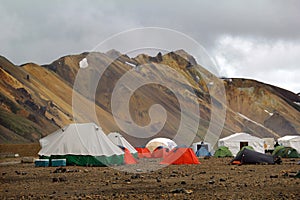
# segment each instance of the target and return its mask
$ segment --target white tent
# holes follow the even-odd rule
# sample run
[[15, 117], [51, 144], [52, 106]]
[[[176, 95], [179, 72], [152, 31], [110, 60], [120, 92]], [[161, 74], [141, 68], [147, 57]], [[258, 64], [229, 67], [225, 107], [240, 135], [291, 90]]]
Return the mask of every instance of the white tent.
[[283, 146], [290, 147], [291, 147], [297, 150], [298, 153], [300, 153], [300, 135], [287, 135], [278, 139], [278, 143]]
[[116, 132], [111, 132], [113, 133], [108, 134], [108, 138], [116, 145], [121, 146], [127, 148], [130, 152], [132, 154], [136, 154], [138, 153], [135, 149], [121, 134]]
[[42, 148], [38, 154], [43, 157], [62, 158], [67, 158], [67, 163], [79, 165], [103, 165], [118, 164], [122, 164], [124, 159], [124, 152], [118, 147], [110, 141], [110, 140], [104, 133], [100, 127], [93, 123], [86, 123], [82, 124], [72, 124], [68, 125], [41, 139], [40, 140], [40, 144]]
[[233, 156], [237, 156], [236, 155], [240, 150], [243, 146], [252, 146], [256, 152], [264, 153], [264, 140], [246, 133], [236, 133], [234, 134], [229, 136], [221, 139], [218, 142], [218, 146], [224, 146], [228, 147], [231, 152], [232, 152]]
[[215, 153], [211, 151], [213, 151], [211, 144], [206, 142], [200, 141], [202, 142], [197, 142], [192, 144], [192, 148], [195, 154], [200, 148], [200, 147], [204, 146], [208, 151], [209, 152], [212, 154]]
[[152, 153], [157, 147], [162, 146], [169, 149], [170, 150], [177, 146], [177, 145], [173, 140], [166, 138], [155, 138], [151, 140], [146, 144], [146, 148], [148, 148]]

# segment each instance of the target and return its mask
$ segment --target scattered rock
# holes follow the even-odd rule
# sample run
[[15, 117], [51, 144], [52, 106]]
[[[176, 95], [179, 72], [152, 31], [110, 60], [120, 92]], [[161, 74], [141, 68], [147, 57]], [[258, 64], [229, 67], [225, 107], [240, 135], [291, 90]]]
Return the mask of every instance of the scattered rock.
[[190, 190], [187, 190], [182, 188], [176, 188], [178, 189], [174, 189], [169, 192], [172, 193], [181, 193], [190, 194], [194, 191]]
[[67, 180], [67, 178], [65, 177], [59, 177], [59, 181], [62, 182], [68, 181]]
[[56, 178], [58, 177], [53, 177], [52, 180], [52, 182], [63, 182], [67, 181], [67, 178], [65, 177], [60, 177]]
[[6, 172], [2, 172], [2, 176], [6, 175], [8, 173]]
[[161, 180], [158, 176], [156, 179], [157, 182], [161, 182]]
[[60, 168], [56, 168], [53, 172], [54, 173], [63, 173], [67, 172], [67, 169], [62, 167], [58, 167]]
[[71, 170], [67, 169], [66, 173], [70, 173], [79, 172], [81, 171], [77, 169], [74, 170]]
[[216, 182], [213, 180], [208, 181], [209, 184], [214, 184]]
[[20, 173], [22, 172], [16, 171], [14, 172], [18, 175], [22, 174]]
[[142, 169], [136, 169], [136, 172], [142, 172]]
[[270, 175], [270, 178], [278, 178], [278, 175]]
[[206, 171], [202, 171], [200, 172], [198, 173], [200, 174], [206, 174]]
[[220, 182], [225, 182], [226, 180], [224, 178], [220, 178]]
[[54, 177], [53, 179], [52, 177], [52, 182], [58, 182], [60, 180], [58, 178]]
[[186, 184], [186, 180], [185, 182], [184, 180], [180, 182], [180, 184], [185, 185]]
[[140, 178], [140, 174], [135, 174], [131, 176], [131, 179], [136, 179]]
[[124, 183], [131, 184], [131, 180], [129, 179], [127, 179], [123, 181], [126, 182]]

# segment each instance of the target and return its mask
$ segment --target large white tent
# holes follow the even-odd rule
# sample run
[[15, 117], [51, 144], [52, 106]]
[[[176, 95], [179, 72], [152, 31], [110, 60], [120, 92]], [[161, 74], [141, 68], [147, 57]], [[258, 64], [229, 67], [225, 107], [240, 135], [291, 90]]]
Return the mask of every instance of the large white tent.
[[157, 147], [161, 146], [169, 149], [170, 150], [177, 146], [177, 145], [173, 140], [166, 138], [155, 138], [151, 140], [146, 144], [146, 146], [152, 153]]
[[137, 155], [138, 152], [135, 149], [121, 134], [116, 132], [113, 132], [108, 134], [108, 137], [115, 145], [120, 146], [127, 148], [130, 152], [132, 154]]
[[291, 147], [297, 150], [298, 153], [300, 153], [300, 135], [287, 135], [278, 139], [278, 143], [283, 146], [287, 147]]
[[252, 146], [256, 152], [264, 153], [264, 140], [257, 137], [251, 135], [247, 133], [236, 133], [234, 134], [229, 136], [221, 139], [218, 142], [218, 146], [224, 146], [228, 147], [231, 152], [232, 152], [233, 156], [237, 156], [236, 155], [240, 150], [243, 146]]
[[72, 124], [68, 125], [41, 139], [40, 140], [40, 144], [42, 148], [38, 153], [41, 157], [56, 158], [67, 158], [67, 164], [82, 165], [97, 165], [102, 166], [108, 165], [123, 164], [124, 160], [124, 153], [119, 147], [112, 143], [110, 139], [106, 136], [100, 127], [93, 123], [85, 123], [81, 124]]

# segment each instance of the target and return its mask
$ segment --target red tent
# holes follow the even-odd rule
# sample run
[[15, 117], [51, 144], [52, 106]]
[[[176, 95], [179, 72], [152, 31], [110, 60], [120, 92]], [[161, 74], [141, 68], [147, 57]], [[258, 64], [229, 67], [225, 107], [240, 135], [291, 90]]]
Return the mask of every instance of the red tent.
[[191, 148], [174, 148], [173, 150], [169, 152], [167, 156], [164, 158], [160, 164], [173, 164], [177, 165], [184, 164], [200, 164], [199, 160], [198, 159], [195, 154]]
[[135, 148], [138, 153], [138, 157], [141, 158], [151, 158], [151, 153], [148, 148], [137, 147]]
[[169, 149], [161, 146], [160, 146], [155, 149], [154, 150], [152, 153], [152, 158], [163, 158], [167, 156], [169, 151]]

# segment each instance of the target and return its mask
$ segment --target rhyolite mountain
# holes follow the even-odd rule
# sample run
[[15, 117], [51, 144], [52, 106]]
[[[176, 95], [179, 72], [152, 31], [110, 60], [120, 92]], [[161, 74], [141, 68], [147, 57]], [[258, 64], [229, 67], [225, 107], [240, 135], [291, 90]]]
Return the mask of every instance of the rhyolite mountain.
[[[158, 84], [149, 84], [138, 88], [130, 98], [129, 112], [135, 123], [144, 127], [150, 122], [149, 109], [154, 104], [161, 104], [167, 110], [167, 119], [162, 130], [155, 136], [174, 137], [180, 124], [180, 105], [175, 95], [182, 95], [187, 106], [196, 101], [199, 105], [200, 120], [198, 129], [195, 135], [195, 142], [203, 139], [208, 129], [212, 115], [212, 105], [218, 112], [225, 109], [227, 115], [213, 116], [225, 119], [221, 137], [237, 132], [246, 132], [261, 137], [272, 137], [277, 138], [289, 134], [300, 134], [300, 96], [281, 88], [253, 80], [236, 78], [219, 78], [199, 65], [193, 57], [182, 50], [168, 53], [163, 55], [160, 53], [156, 56], [141, 54], [133, 58], [113, 50], [106, 53], [95, 52], [64, 56], [46, 65], [40, 65], [33, 63], [27, 63], [19, 66], [15, 65], [4, 57], [0, 56], [0, 143], [23, 143], [34, 142], [60, 128], [75, 121], [88, 122], [93, 120], [79, 113], [74, 120], [72, 104], [72, 95], [77, 94], [76, 100], [82, 105], [89, 105], [91, 98], [84, 91], [73, 87], [80, 66], [79, 64], [87, 55], [95, 55], [95, 59], [91, 61], [95, 65], [102, 66], [108, 66], [98, 83], [95, 94], [95, 103], [94, 108], [100, 125], [105, 133], [113, 131], [119, 131], [124, 134], [117, 125], [112, 115], [111, 103], [112, 93], [118, 81], [123, 75], [134, 67], [144, 66], [139, 71], [140, 76], [159, 73], [163, 78], [168, 71], [159, 72], [158, 64], [166, 65], [180, 74], [189, 82], [189, 86], [179, 78], [175, 80], [170, 76], [165, 76], [168, 82], [184, 85], [183, 89], [175, 94], [166, 87]], [[144, 144], [150, 139], [141, 140], [129, 135], [125, 135], [128, 140], [138, 147]], [[224, 85], [226, 96], [226, 102], [222, 102], [220, 92], [221, 85]], [[89, 84], [84, 79], [82, 85]], [[155, 118], [160, 119], [160, 115], [156, 114]]]

